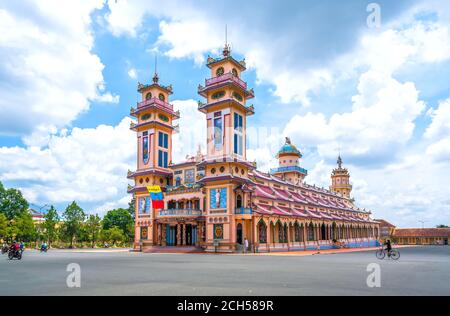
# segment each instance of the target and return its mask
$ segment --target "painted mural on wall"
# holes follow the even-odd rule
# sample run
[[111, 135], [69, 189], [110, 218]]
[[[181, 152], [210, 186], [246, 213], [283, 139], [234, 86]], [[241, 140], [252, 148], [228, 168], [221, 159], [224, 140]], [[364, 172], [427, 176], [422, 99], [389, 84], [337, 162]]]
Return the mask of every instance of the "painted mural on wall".
[[138, 201], [139, 210], [138, 208], [140, 214], [149, 214], [150, 212], [150, 197], [142, 197], [138, 199], [139, 203]]
[[227, 190], [226, 188], [223, 188], [219, 189], [211, 189], [210, 192], [210, 209], [226, 209], [227, 207]]

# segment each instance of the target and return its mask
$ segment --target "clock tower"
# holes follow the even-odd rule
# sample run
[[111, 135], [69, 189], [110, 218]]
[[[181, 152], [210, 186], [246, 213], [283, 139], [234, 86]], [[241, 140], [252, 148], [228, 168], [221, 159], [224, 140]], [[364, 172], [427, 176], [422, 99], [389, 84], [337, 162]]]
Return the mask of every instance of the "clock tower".
[[245, 61], [238, 61], [232, 57], [230, 47], [226, 43], [221, 58], [208, 57], [207, 66], [210, 70], [210, 78], [205, 80], [205, 85], [198, 88], [198, 93], [206, 99], [206, 103], [199, 102], [198, 110], [206, 115], [207, 139], [207, 151], [205, 159], [201, 164], [205, 169], [205, 176], [201, 181], [205, 184], [206, 198], [207, 251], [234, 251], [236, 246], [250, 231], [242, 228], [243, 236], [236, 236], [236, 225], [247, 225], [235, 220], [237, 216], [241, 216], [244, 222], [246, 214], [239, 214], [243, 212], [250, 213], [249, 205], [250, 201], [249, 193], [239, 190], [248, 180], [248, 174], [250, 170], [254, 169], [254, 165], [246, 160], [246, 129], [247, 117], [254, 114], [254, 107], [247, 105], [247, 101], [255, 96], [252, 89], [248, 89], [247, 84], [241, 77], [246, 68]]

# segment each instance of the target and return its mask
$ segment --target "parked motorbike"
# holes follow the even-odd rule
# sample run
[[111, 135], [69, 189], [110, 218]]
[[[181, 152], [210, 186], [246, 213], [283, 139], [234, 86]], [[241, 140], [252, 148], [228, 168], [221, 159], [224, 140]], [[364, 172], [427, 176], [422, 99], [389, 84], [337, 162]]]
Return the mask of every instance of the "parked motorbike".
[[22, 258], [22, 251], [18, 250], [9, 250], [8, 255], [8, 259], [11, 260], [16, 259], [21, 260]]

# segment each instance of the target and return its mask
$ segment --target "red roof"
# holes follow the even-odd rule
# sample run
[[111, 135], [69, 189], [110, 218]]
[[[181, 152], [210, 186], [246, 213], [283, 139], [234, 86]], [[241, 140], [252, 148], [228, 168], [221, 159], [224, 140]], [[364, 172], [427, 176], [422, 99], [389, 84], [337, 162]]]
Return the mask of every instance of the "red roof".
[[404, 229], [395, 229], [393, 237], [447, 237], [445, 238], [450, 237], [450, 228], [408, 228]]

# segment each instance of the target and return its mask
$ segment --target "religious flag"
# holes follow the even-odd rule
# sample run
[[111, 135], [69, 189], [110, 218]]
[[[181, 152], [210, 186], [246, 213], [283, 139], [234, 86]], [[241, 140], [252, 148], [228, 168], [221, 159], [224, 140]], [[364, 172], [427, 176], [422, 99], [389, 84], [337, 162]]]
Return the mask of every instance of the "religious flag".
[[155, 209], [163, 209], [164, 207], [164, 201], [160, 200], [152, 200], [152, 208]]
[[164, 199], [163, 194], [161, 190], [160, 186], [147, 186], [147, 189], [150, 194], [150, 195], [152, 202], [152, 208], [155, 209], [160, 209], [164, 208]]

